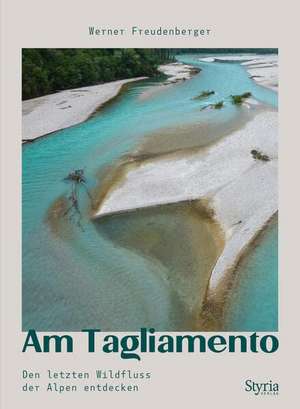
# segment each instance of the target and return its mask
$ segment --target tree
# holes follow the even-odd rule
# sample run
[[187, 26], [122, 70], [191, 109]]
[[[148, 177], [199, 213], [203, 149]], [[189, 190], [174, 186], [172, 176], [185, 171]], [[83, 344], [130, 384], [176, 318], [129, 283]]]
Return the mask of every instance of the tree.
[[22, 89], [23, 99], [31, 98], [66, 89], [77, 87], [99, 84], [103, 82], [138, 76], [152, 76], [158, 74], [157, 69], [158, 65], [164, 62], [172, 60], [174, 52], [170, 49], [23, 49], [22, 58]]

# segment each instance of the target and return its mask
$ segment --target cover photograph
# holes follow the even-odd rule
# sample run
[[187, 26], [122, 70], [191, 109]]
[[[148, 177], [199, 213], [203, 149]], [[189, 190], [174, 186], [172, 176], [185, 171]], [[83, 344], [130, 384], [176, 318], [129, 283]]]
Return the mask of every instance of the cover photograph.
[[278, 331], [277, 206], [278, 130], [278, 49], [22, 49], [22, 55], [22, 329], [41, 331], [79, 331], [83, 328], [99, 328], [103, 331], [136, 331], [142, 327], [152, 327], [159, 331]]
[[292, 214], [297, 192], [291, 188], [298, 164], [295, 136], [296, 96], [291, 83], [295, 71], [288, 54], [293, 50], [277, 29], [283, 7], [278, 7], [271, 20], [268, 6], [254, 1], [245, 7], [232, 0], [225, 4], [189, 2], [179, 11], [171, 2], [144, 5], [132, 0], [120, 6], [94, 1], [76, 5], [66, 1], [43, 5], [33, 0], [21, 5], [16, 17], [16, 1], [2, 0], [1, 153], [1, 409], [96, 406], [145, 408], [160, 407], [180, 408], [185, 404], [255, 408], [296, 407], [297, 376], [291, 335], [297, 326], [297, 227], [298, 220]]

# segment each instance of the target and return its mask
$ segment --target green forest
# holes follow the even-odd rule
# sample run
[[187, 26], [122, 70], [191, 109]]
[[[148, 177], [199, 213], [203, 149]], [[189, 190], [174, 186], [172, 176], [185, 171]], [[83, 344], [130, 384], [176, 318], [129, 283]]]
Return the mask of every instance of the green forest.
[[98, 84], [109, 81], [140, 76], [153, 76], [157, 74], [157, 66], [162, 63], [174, 59], [172, 50], [168, 49], [23, 49], [22, 58], [22, 98], [27, 99], [36, 97], [66, 89]]
[[174, 60], [174, 56], [179, 53], [202, 53], [247, 52], [264, 53], [277, 52], [277, 49], [170, 49], [166, 48], [162, 49], [126, 49], [23, 49], [22, 58], [22, 99], [28, 99], [67, 89], [98, 84], [105, 82], [121, 79], [142, 76], [154, 76], [158, 74], [157, 69], [158, 65], [162, 63]]

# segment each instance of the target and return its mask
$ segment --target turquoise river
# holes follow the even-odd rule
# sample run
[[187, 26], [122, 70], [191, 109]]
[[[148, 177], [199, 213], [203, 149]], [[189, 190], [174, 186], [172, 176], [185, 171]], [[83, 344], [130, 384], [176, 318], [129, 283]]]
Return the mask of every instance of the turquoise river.
[[[238, 63], [201, 63], [196, 54], [178, 56], [181, 61], [202, 69], [190, 80], [170, 86], [144, 99], [141, 95], [162, 80], [144, 80], [130, 85], [114, 100], [85, 122], [42, 138], [23, 146], [23, 166], [22, 218], [23, 222], [22, 295], [22, 325], [24, 330], [31, 328], [42, 331], [78, 331], [84, 328], [100, 328], [107, 331], [132, 331], [144, 327], [154, 327], [157, 331], [189, 330], [188, 317], [174, 286], [170, 286], [167, 277], [171, 277], [174, 272], [174, 263], [160, 263], [127, 246], [123, 246], [101, 231], [97, 223], [90, 221], [87, 210], [89, 201], [83, 190], [80, 195], [80, 205], [83, 210], [82, 228], [59, 226], [59, 221], [51, 220], [49, 213], [61, 197], [67, 197], [70, 187], [63, 179], [73, 169], [84, 168], [90, 191], [100, 188], [104, 173], [123, 156], [132, 152], [147, 135], [187, 125], [216, 124], [225, 129], [240, 119], [240, 109], [227, 102], [230, 95], [250, 91], [256, 99], [273, 109], [277, 107], [277, 93], [257, 85], [248, 76], [246, 70]], [[261, 238], [260, 243], [249, 254], [240, 269], [239, 276], [233, 287], [234, 293], [226, 311], [224, 329], [230, 331], [277, 331], [277, 224], [273, 223]], [[225, 101], [224, 110], [199, 110], [203, 102], [192, 99], [201, 92], [208, 89], [216, 90], [207, 102]], [[114, 237], [124, 226], [116, 222], [112, 227]]]

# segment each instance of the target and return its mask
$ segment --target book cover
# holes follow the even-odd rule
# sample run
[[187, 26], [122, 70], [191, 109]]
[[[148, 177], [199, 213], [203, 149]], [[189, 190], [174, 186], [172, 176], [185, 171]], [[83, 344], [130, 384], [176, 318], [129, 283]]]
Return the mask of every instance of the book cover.
[[183, 4], [129, 1], [118, 4], [89, 0], [83, 4], [66, 1], [44, 3], [31, 0], [24, 2], [2, 0], [1, 66], [1, 407], [61, 408], [103, 405], [109, 407], [161, 407], [180, 408], [185, 404], [255, 408], [281, 408], [285, 405], [296, 406], [297, 382], [293, 336], [297, 323], [297, 216], [297, 155], [297, 52], [293, 36], [295, 12], [290, 1], [285, 6], [264, 2], [187, 2]]

